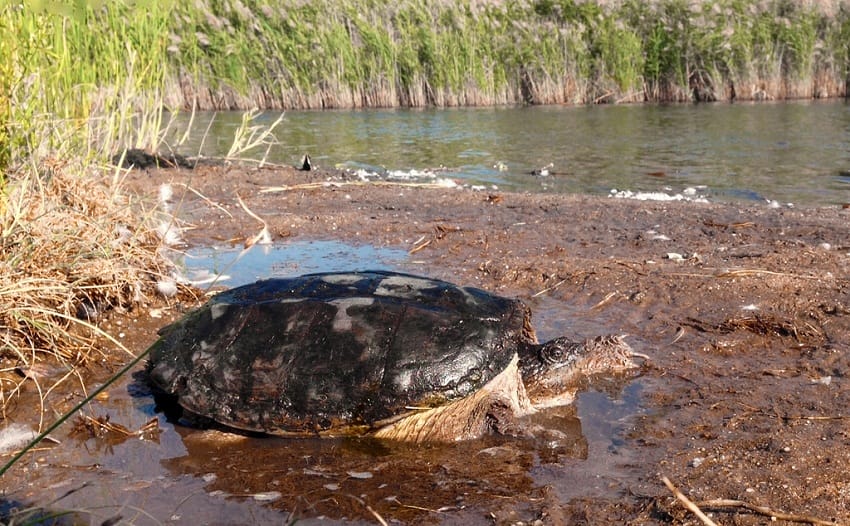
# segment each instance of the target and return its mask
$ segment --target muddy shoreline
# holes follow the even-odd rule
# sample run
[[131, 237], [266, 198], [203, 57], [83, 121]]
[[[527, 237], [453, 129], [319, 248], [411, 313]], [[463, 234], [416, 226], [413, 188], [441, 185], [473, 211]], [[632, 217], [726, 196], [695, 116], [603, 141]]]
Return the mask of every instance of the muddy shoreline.
[[[386, 519], [421, 524], [591, 523], [697, 524], [660, 480], [665, 475], [693, 500], [734, 499], [794, 515], [850, 523], [850, 439], [847, 410], [850, 404], [850, 210], [838, 208], [789, 208], [672, 202], [646, 202], [574, 195], [519, 194], [418, 186], [362, 184], [340, 172], [202, 166], [195, 170], [134, 171], [125, 184], [154, 206], [160, 184], [169, 183], [174, 191], [170, 204], [188, 245], [240, 245], [255, 237], [264, 225], [244, 209], [264, 220], [275, 244], [298, 240], [334, 240], [410, 251], [401, 269], [528, 300], [533, 309], [556, 313], [543, 321], [542, 333], [567, 330], [576, 338], [605, 333], [625, 334], [633, 347], [651, 357], [630, 392], [640, 410], [616, 422], [615, 439], [603, 453], [581, 445], [582, 407], [563, 417], [580, 428], [574, 449], [541, 463], [541, 451], [501, 440], [458, 446], [457, 451], [390, 453], [364, 467], [351, 454], [346, 469], [355, 474], [369, 469], [392, 480], [414, 473], [423, 485], [406, 495], [357, 480], [350, 491]], [[216, 473], [204, 490], [238, 493], [227, 479], [237, 479], [243, 492], [261, 492], [264, 483], [233, 476], [239, 454], [274, 454], [272, 444], [224, 452], [218, 447], [219, 463], [202, 464], [210, 449], [207, 433], [180, 430], [188, 455], [170, 461], [176, 473]], [[261, 514], [297, 507], [302, 516], [375, 520], [365, 507], [316, 497], [307, 508], [302, 500], [247, 503]], [[762, 524], [769, 518], [737, 507], [723, 512], [714, 507], [713, 516], [723, 524]], [[139, 351], [152, 339], [151, 326], [180, 314], [173, 308], [164, 319], [124, 327]], [[616, 466], [603, 484], [582, 479], [582, 471], [603, 460]], [[486, 450], [488, 477], [464, 469], [463, 461]], [[275, 483], [294, 485], [283, 494], [295, 494], [305, 478], [279, 480]], [[610, 388], [613, 404], [623, 395], [623, 385]], [[334, 454], [318, 444], [312, 459]], [[558, 312], [568, 313], [573, 327], [564, 327]], [[454, 493], [461, 500], [438, 512]], [[328, 480], [309, 490], [327, 493]], [[569, 491], [563, 481], [572, 479], [579, 490]], [[338, 444], [338, 448], [356, 451], [363, 446]], [[463, 485], [477, 477], [477, 492]]]

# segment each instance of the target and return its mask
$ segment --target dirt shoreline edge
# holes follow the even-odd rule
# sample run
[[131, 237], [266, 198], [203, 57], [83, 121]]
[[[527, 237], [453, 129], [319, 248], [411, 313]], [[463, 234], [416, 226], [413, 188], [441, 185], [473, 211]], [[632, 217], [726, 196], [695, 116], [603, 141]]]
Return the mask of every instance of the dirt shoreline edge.
[[[173, 190], [168, 205], [188, 246], [242, 246], [265, 226], [276, 244], [297, 240], [333, 240], [409, 251], [400, 269], [527, 300], [534, 311], [548, 311], [542, 331], [564, 331], [577, 338], [607, 333], [624, 333], [634, 349], [650, 356], [631, 392], [641, 410], [613, 423], [614, 441], [600, 449], [577, 443], [569, 455], [544, 462], [524, 442], [462, 444], [441, 453], [425, 450], [358, 459], [362, 445], [305, 445], [321, 469], [332, 469], [333, 457], [351, 457], [341, 472], [376, 472], [375, 482], [347, 480], [380, 516], [410, 524], [696, 524], [695, 520], [661, 481], [665, 475], [694, 502], [731, 498], [791, 515], [841, 523], [850, 523], [850, 441], [846, 410], [850, 403], [850, 210], [839, 208], [786, 208], [679, 202], [650, 202], [577, 195], [528, 194], [404, 185], [359, 184], [344, 172], [202, 165], [194, 170], [132, 171], [125, 179], [126, 190], [144, 200], [148, 210], [161, 199], [161, 184]], [[250, 444], [229, 453], [220, 436], [188, 430], [168, 430], [178, 434], [184, 452], [161, 462], [174, 477], [168, 495], [118, 469], [92, 471], [96, 484], [110, 483], [110, 476], [143, 488], [136, 497], [165, 509], [178, 504], [184, 516], [200, 516], [233, 501], [213, 495], [267, 492], [273, 482], [283, 495], [275, 501], [241, 501], [233, 510], [256, 510], [257, 516], [302, 509], [304, 518], [326, 516], [338, 522], [375, 520], [365, 506], [355, 509], [337, 498], [314, 468], [292, 479], [286, 469], [249, 475], [242, 467], [247, 453], [261, 462], [303, 462], [299, 447]], [[126, 332], [125, 344], [139, 353], [153, 341], [156, 328], [181, 314], [174, 308], [162, 319], [149, 319], [145, 312], [109, 318], [107, 330]], [[708, 508], [722, 523], [761, 524], [766, 518], [743, 508], [724, 509]], [[5, 476], [11, 487], [27, 487], [36, 502], [47, 502], [49, 495], [34, 488], [30, 463]], [[40, 459], [36, 462], [63, 481], [81, 481], [77, 468]], [[202, 480], [204, 496], [193, 509], [179, 494], [181, 488], [196, 491]], [[80, 443], [69, 439], [66, 454], [73, 456]], [[622, 387], [610, 386], [614, 405]], [[602, 463], [611, 469], [600, 478]], [[312, 507], [303, 508], [307, 493]]]
[[[217, 204], [213, 207], [188, 194], [182, 204], [193, 229], [185, 233], [188, 243], [224, 243], [249, 239], [260, 226], [233, 199], [238, 194], [255, 214], [264, 219], [277, 243], [291, 238], [324, 239], [406, 248], [411, 252], [410, 270], [519, 297], [541, 293], [580, 310], [609, 329], [630, 334], [640, 350], [651, 355], [653, 364], [645, 373], [647, 413], [633, 422], [627, 436], [644, 460], [632, 469], [635, 479], [621, 482], [624, 495], [643, 495], [620, 503], [576, 499], [556, 505], [566, 520], [597, 519], [665, 523], [685, 521], [687, 514], [658, 478], [665, 474], [695, 500], [736, 499], [840, 522], [850, 520], [850, 457], [845, 408], [850, 406], [850, 388], [845, 379], [850, 368], [850, 211], [838, 208], [786, 209], [718, 204], [640, 202], [587, 196], [491, 193], [464, 190], [339, 184], [341, 173], [267, 169], [213, 168], [194, 172], [140, 172], [133, 177], [147, 193], [158, 184], [181, 181]], [[741, 524], [757, 523], [759, 519], [739, 509], [735, 511]], [[262, 194], [262, 188], [289, 185], [293, 190]], [[306, 183], [322, 183], [312, 188], [298, 188]]]

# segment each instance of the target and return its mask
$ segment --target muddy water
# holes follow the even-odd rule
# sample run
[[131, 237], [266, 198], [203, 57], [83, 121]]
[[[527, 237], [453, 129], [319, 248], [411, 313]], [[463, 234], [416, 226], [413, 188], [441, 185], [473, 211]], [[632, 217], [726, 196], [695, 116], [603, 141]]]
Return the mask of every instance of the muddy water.
[[[139, 370], [109, 389], [108, 395], [93, 403], [86, 413], [135, 432], [154, 419], [159, 431], [134, 437], [108, 431], [95, 436], [80, 426], [65, 425], [57, 436], [63, 445], [47, 447], [15, 467], [8, 490], [13, 498], [66, 510], [85, 510], [80, 523], [98, 523], [119, 515], [135, 524], [186, 523], [281, 523], [291, 516], [309, 523], [375, 523], [377, 516], [406, 523], [491, 524], [488, 514], [509, 521], [536, 519], [540, 509], [529, 510], [528, 501], [582, 497], [617, 497], [634, 453], [626, 436], [633, 418], [640, 413], [640, 377], [595, 378], [574, 406], [552, 409], [535, 416], [529, 424], [543, 430], [531, 439], [494, 437], [448, 446], [437, 445], [414, 447], [361, 438], [291, 440], [193, 428], [182, 421], [170, 421], [159, 409]], [[259, 265], [280, 276], [335, 269], [339, 261], [353, 262], [354, 267], [392, 268], [410, 271], [402, 252], [333, 242], [305, 242], [274, 248], [257, 247], [239, 257], [239, 251], [225, 248], [192, 250], [185, 257], [186, 273], [227, 272], [229, 287], [254, 280]], [[606, 322], [586, 309], [570, 307], [550, 299], [531, 299], [541, 340], [564, 334], [580, 337], [598, 334]], [[337, 263], [312, 254], [331, 249]], [[154, 334], [154, 327], [136, 332]]]
[[[768, 200], [810, 205], [846, 203], [850, 187], [850, 108], [845, 102], [796, 102], [792, 103], [550, 107], [398, 111], [288, 112], [276, 134], [279, 144], [252, 152], [251, 156], [289, 165], [297, 163], [306, 151], [317, 165], [329, 168], [339, 166], [405, 177], [413, 171], [443, 167], [445, 175], [470, 183], [515, 190], [605, 195], [613, 188], [638, 192], [663, 191], [674, 194], [693, 187], [713, 201], [757, 201]], [[242, 114], [209, 113], [196, 116], [191, 140], [178, 148], [185, 154], [223, 155], [229, 148]], [[549, 177], [534, 177], [531, 172], [552, 163]], [[259, 122], [269, 124], [278, 116], [266, 113]], [[175, 141], [182, 133], [179, 120], [174, 133]]]

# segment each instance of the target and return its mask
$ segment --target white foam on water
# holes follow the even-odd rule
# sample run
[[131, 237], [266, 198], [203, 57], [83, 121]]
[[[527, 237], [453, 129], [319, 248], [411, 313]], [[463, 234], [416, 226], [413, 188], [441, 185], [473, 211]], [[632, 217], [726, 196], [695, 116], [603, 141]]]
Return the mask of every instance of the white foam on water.
[[680, 201], [700, 203], [709, 203], [709, 200], [704, 196], [696, 193], [696, 188], [686, 188], [682, 193], [652, 192], [637, 192], [629, 190], [622, 190], [612, 189], [609, 193], [610, 197], [621, 199], [629, 199], [645, 201]]

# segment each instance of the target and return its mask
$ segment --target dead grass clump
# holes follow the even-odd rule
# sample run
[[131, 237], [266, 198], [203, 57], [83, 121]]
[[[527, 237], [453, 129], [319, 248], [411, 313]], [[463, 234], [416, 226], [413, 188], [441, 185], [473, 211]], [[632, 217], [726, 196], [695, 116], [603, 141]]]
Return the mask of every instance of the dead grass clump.
[[0, 408], [5, 409], [9, 401], [10, 385], [13, 392], [21, 382], [3, 376], [15, 370], [27, 370], [50, 355], [70, 367], [87, 364], [98, 351], [94, 344], [96, 329], [91, 322], [108, 309], [131, 309], [143, 301], [155, 285], [155, 278], [166, 273], [168, 263], [158, 252], [160, 242], [155, 232], [130, 206], [128, 198], [120, 193], [118, 183], [107, 185], [91, 170], [53, 163], [26, 167], [8, 175], [5, 187], [0, 188], [0, 371]]

